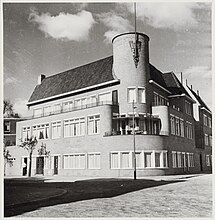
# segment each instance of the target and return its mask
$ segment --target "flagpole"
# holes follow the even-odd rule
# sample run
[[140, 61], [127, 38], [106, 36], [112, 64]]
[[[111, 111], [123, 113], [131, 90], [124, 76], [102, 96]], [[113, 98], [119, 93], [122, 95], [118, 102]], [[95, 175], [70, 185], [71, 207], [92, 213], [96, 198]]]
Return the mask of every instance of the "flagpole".
[[137, 30], [136, 19], [136, 2], [134, 2], [134, 18], [135, 22], [134, 20], [135, 28], [135, 58], [137, 58], [137, 32], [136, 28]]

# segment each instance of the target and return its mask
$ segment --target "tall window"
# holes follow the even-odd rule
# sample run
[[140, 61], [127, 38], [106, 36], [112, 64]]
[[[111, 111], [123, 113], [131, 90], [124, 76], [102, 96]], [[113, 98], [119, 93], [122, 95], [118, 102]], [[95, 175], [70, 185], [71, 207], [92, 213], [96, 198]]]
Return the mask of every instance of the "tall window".
[[175, 120], [176, 126], [176, 135], [180, 136], [180, 122], [178, 117], [177, 116]]
[[51, 106], [48, 106], [44, 107], [44, 116], [46, 116], [51, 114]]
[[31, 135], [30, 134], [30, 126], [26, 127], [23, 127], [22, 132], [22, 139], [23, 141], [28, 139], [28, 137], [29, 139]]
[[100, 169], [100, 153], [88, 153], [88, 168], [91, 169]]
[[90, 135], [95, 134], [99, 134], [100, 132], [100, 115], [96, 115], [92, 116], [88, 116], [88, 134]]
[[205, 139], [204, 137], [205, 141], [205, 145], [209, 145], [208, 140], [209, 137], [208, 134], [206, 134], [204, 135]]
[[110, 161], [111, 159], [111, 169], [116, 169], [120, 168], [119, 163], [119, 152], [112, 152], [110, 156], [111, 156]]
[[210, 160], [210, 155], [206, 155], [206, 166], [210, 166], [211, 165]]
[[211, 129], [212, 127], [212, 120], [209, 116], [208, 118], [208, 125]]
[[130, 153], [128, 152], [122, 152], [121, 155], [121, 168], [126, 168], [124, 169], [129, 168], [133, 167], [131, 165], [131, 160]]
[[185, 113], [189, 115], [193, 114], [192, 113], [192, 110], [191, 103], [185, 100]]
[[62, 112], [61, 111], [61, 104], [56, 104], [53, 106], [53, 110], [55, 114], [58, 113]]
[[87, 104], [90, 108], [90, 106], [95, 106], [97, 101], [96, 95], [94, 95], [87, 98]]
[[63, 105], [63, 111], [66, 112], [72, 110], [73, 106], [73, 101], [67, 101], [69, 102], [64, 102]]
[[61, 136], [61, 121], [56, 121], [58, 122], [52, 122], [52, 138], [54, 139], [62, 137]]
[[203, 114], [203, 124], [206, 126], [208, 126], [208, 119], [207, 115]]
[[163, 152], [163, 167], [168, 167], [168, 163], [167, 152]]
[[76, 153], [78, 154], [64, 155], [64, 169], [85, 169], [86, 165], [85, 164], [86, 159], [85, 158], [85, 154], [83, 153], [84, 154], [80, 154]]
[[176, 168], [177, 166], [177, 153], [173, 151], [172, 152], [172, 164], [173, 168]]
[[85, 119], [84, 117], [82, 118], [78, 118], [66, 120], [64, 122], [64, 137], [78, 136], [82, 136], [85, 135]]
[[160, 167], [161, 165], [161, 160], [160, 162], [161, 158], [161, 153], [159, 152], [155, 152], [155, 167]]
[[212, 136], [210, 134], [209, 139], [209, 146], [212, 146]]
[[171, 115], [170, 118], [170, 122], [171, 134], [173, 134], [174, 136], [175, 132], [175, 120], [174, 116]]
[[182, 156], [181, 152], [177, 152], [177, 160], [178, 164], [177, 162], [178, 167], [182, 167]]
[[192, 139], [193, 137], [193, 130], [192, 123], [187, 121], [186, 122], [186, 136], [188, 139]]
[[140, 103], [144, 103], [146, 102], [145, 98], [146, 100], [145, 95], [145, 89], [143, 88], [138, 88], [138, 102]]
[[150, 152], [145, 152], [144, 155], [145, 163], [145, 167], [151, 167], [152, 165], [152, 160], [151, 162], [152, 158], [152, 153]]
[[143, 166], [143, 162], [142, 153], [140, 152], [136, 152], [136, 167], [138, 168], [142, 168]]
[[184, 123], [183, 119], [180, 119], [180, 134], [183, 138], [184, 136]]
[[136, 102], [137, 101], [136, 96], [136, 89], [134, 88], [128, 88], [128, 103], [132, 103], [133, 101]]

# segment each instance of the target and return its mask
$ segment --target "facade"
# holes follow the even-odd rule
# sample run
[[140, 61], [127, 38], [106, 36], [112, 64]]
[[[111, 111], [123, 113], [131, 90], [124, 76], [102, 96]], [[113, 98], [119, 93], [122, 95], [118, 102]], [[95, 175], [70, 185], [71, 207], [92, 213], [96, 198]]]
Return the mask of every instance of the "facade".
[[[134, 167], [134, 139], [135, 144], [137, 176], [191, 173], [197, 173], [210, 170], [206, 163], [207, 159], [203, 155], [211, 157], [212, 151], [210, 146], [203, 148], [198, 148], [197, 122], [193, 114], [193, 107], [196, 101], [178, 79], [173, 72], [162, 73], [149, 62], [149, 37], [141, 33], [137, 33], [136, 38], [134, 33], [127, 33], [116, 36], [112, 41], [113, 45], [113, 56], [108, 57], [55, 75], [48, 77], [41, 75], [27, 105], [32, 116], [30, 119], [17, 123], [17, 143], [31, 136], [36, 136], [38, 140], [38, 148], [44, 144], [51, 155], [47, 156], [39, 155], [36, 149], [34, 152], [32, 162], [32, 175], [52, 175], [118, 177], [133, 177]], [[29, 165], [29, 158], [27, 152], [19, 148], [15, 153], [17, 157], [16, 175], [26, 175]], [[207, 127], [207, 134], [211, 134], [211, 128]]]

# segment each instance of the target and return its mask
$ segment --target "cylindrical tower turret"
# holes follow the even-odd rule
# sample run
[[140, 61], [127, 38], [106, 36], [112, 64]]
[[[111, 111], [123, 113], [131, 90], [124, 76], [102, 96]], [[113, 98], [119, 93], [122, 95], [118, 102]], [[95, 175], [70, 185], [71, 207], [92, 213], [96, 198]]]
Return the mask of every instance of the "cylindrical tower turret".
[[140, 33], [136, 33], [136, 46], [135, 43], [135, 33], [126, 33], [115, 36], [112, 41], [113, 45], [113, 70], [116, 77], [120, 79], [119, 98], [119, 109], [120, 113], [127, 113], [132, 112], [132, 101], [134, 100], [136, 108], [135, 112], [140, 113], [145, 113], [150, 112], [149, 104], [147, 106], [147, 95], [149, 76], [149, 38], [147, 35]]

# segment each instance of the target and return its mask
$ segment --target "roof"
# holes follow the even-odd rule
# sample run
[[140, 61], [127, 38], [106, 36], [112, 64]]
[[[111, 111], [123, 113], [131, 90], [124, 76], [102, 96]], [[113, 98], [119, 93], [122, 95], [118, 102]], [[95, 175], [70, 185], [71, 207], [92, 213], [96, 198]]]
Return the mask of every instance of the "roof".
[[162, 75], [168, 90], [174, 95], [178, 95], [185, 94], [189, 97], [191, 98], [187, 91], [186, 90], [176, 76], [173, 72], [167, 72], [169, 73], [165, 73]]
[[67, 71], [50, 76], [44, 79], [41, 84], [36, 86], [29, 100], [31, 102], [47, 98], [65, 93], [84, 88], [109, 81], [114, 80], [114, 78], [112, 74], [112, 70], [113, 56], [110, 56], [85, 65], [68, 70]]
[[[79, 89], [83, 89], [87, 87], [94, 86], [99, 85], [97, 84], [107, 83], [115, 79], [112, 69], [113, 69], [113, 55], [108, 57], [104, 58], [82, 66], [78, 67], [47, 77], [43, 80], [41, 84], [36, 86], [29, 100], [29, 103], [45, 99], [64, 94], [79, 90]], [[150, 79], [171, 92], [174, 95], [179, 95], [184, 93], [190, 97], [189, 95], [182, 85], [173, 72], [163, 73], [156, 68], [150, 64]]]
[[207, 110], [211, 112], [211, 111], [205, 103], [198, 94], [194, 91], [188, 86], [187, 85], [188, 88], [192, 93], [201, 106], [202, 107], [206, 108]]

